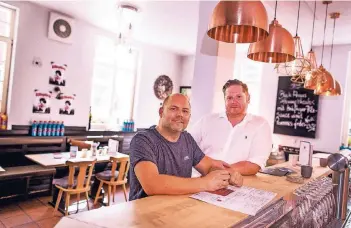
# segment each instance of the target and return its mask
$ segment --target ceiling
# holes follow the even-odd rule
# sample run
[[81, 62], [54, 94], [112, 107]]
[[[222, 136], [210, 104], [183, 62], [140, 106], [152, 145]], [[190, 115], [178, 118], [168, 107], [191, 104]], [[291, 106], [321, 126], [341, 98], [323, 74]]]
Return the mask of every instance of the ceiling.
[[[185, 55], [194, 54], [196, 50], [199, 0], [180, 1], [176, 0], [170, 1], [162, 1], [140, 0], [138, 1], [128, 1], [140, 8], [141, 11], [138, 15], [138, 22], [135, 27], [134, 34], [137, 40], [147, 43], [162, 47], [180, 54]], [[101, 0], [83, 0], [69, 1], [65, 1], [33, 1], [33, 2], [88, 22], [96, 26], [112, 31], [116, 31], [117, 21], [116, 5], [120, 1], [116, 0]], [[351, 32], [346, 32], [351, 30], [351, 1], [334, 1], [329, 7], [328, 12], [341, 12], [341, 17], [336, 22], [337, 26], [335, 32], [334, 44], [342, 44], [351, 43]], [[277, 16], [277, 20], [293, 35], [295, 35], [298, 4], [298, 1], [278, 1]], [[301, 5], [299, 29], [299, 34], [304, 44], [310, 46], [311, 39], [314, 1], [301, 1]], [[321, 45], [323, 42], [323, 35], [325, 11], [325, 6], [318, 0], [317, 6], [315, 32], [313, 45]], [[333, 21], [328, 17], [325, 43], [331, 45]], [[274, 16], [275, 1], [263, 1], [266, 8], [270, 21]]]
[[[141, 10], [138, 14], [137, 23], [134, 27], [133, 35], [139, 41], [159, 46], [183, 55], [187, 55], [195, 53], [197, 36], [198, 14], [199, 1], [152, 1], [140, 0], [138, 1], [127, 1], [136, 6]], [[117, 11], [117, 6], [120, 1], [116, 0], [82, 0], [66, 1], [31, 1], [54, 10], [67, 14], [75, 18], [83, 20], [96, 26], [102, 28], [115, 32], [117, 31], [118, 24], [117, 20], [118, 16]]]

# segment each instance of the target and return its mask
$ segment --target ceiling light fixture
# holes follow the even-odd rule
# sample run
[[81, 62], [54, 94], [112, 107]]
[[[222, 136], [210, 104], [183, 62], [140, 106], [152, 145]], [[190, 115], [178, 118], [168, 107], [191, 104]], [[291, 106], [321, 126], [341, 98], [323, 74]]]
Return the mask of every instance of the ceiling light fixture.
[[207, 32], [208, 36], [215, 40], [230, 43], [250, 43], [259, 41], [265, 39], [268, 35], [267, 29], [268, 21], [267, 11], [261, 1], [229, 1], [223, 0], [218, 3], [215, 8], [210, 19], [209, 28]]
[[254, 43], [250, 44], [247, 57], [255, 61], [270, 63], [278, 63], [287, 62], [291, 61], [295, 59], [294, 52], [294, 41], [290, 33], [280, 25], [276, 19], [277, 2], [276, 0], [275, 9], [275, 14], [274, 19], [269, 26], [269, 34], [267, 38], [261, 41]]

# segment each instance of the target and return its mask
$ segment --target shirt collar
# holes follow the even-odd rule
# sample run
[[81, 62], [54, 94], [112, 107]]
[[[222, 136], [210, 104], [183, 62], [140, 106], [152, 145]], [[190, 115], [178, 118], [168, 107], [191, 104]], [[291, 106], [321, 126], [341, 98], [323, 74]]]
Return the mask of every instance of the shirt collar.
[[[249, 113], [247, 113], [243, 120], [240, 122], [243, 124], [252, 120], [253, 119], [253, 115]], [[219, 118], [227, 118], [226, 112], [220, 112], [219, 114]]]

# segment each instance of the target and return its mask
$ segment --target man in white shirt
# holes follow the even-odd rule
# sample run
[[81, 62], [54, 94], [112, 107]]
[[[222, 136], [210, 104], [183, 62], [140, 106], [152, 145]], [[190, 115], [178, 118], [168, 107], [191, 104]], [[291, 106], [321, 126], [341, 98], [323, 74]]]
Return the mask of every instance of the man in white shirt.
[[[214, 159], [220, 159], [230, 164], [232, 169], [239, 172], [243, 175], [255, 175], [261, 168], [265, 167], [266, 162], [271, 152], [272, 146], [272, 134], [271, 129], [268, 123], [264, 118], [247, 113], [247, 108], [250, 101], [250, 97], [247, 85], [239, 80], [236, 79], [227, 81], [223, 88], [226, 112], [207, 115], [194, 124], [189, 131], [203, 152], [208, 156]], [[199, 176], [199, 174], [193, 171], [193, 176]]]

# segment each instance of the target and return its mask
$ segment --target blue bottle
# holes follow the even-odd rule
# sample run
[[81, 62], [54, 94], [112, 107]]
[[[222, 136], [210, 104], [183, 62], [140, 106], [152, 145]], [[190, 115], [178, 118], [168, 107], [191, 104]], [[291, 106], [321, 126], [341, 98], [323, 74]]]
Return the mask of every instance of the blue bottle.
[[60, 132], [60, 136], [64, 136], [65, 128], [64, 123], [62, 120]]
[[43, 130], [43, 125], [42, 121], [39, 121], [37, 133], [38, 136], [42, 136]]
[[36, 121], [34, 121], [32, 122], [31, 131], [31, 135], [33, 136], [37, 136], [37, 127], [38, 125]]
[[132, 118], [131, 123], [131, 132], [135, 131], [134, 130], [134, 120]]
[[47, 136], [52, 136], [52, 125], [51, 121], [48, 121], [47, 128]]
[[56, 136], [60, 136], [61, 134], [61, 125], [59, 121], [57, 121], [56, 124]]
[[52, 136], [56, 136], [56, 130], [57, 126], [55, 121], [52, 122], [52, 127], [51, 134]]
[[44, 121], [43, 126], [42, 136], [47, 136], [47, 123], [48, 122]]
[[125, 119], [123, 122], [123, 127], [122, 131], [127, 131], [127, 122]]

